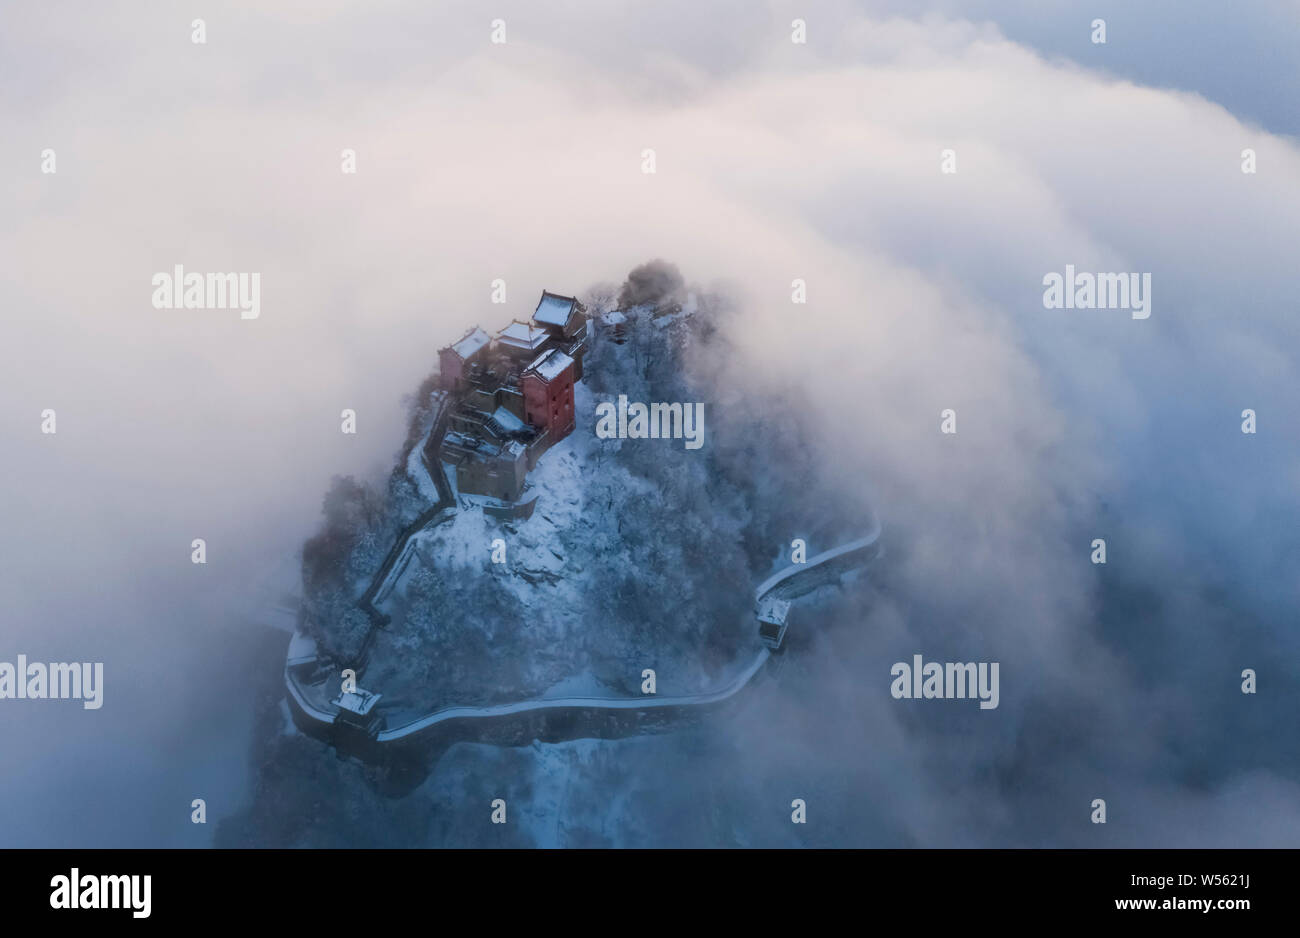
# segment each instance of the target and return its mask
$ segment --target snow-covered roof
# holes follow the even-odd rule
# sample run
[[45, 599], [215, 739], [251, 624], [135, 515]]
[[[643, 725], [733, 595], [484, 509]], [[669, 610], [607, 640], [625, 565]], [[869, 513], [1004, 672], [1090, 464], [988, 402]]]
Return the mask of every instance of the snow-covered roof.
[[443, 437], [444, 444], [454, 447], [458, 447], [479, 457], [484, 457], [492, 455], [497, 451], [497, 447], [488, 441], [473, 435], [469, 435], [458, 431], [450, 430]]
[[507, 432], [521, 431], [527, 428], [527, 425], [514, 414], [503, 406], [498, 406], [492, 415], [493, 421], [498, 424], [501, 428]]
[[505, 345], [517, 348], [532, 350], [541, 346], [549, 337], [547, 332], [530, 324], [515, 320], [498, 332], [497, 337], [498, 341]]
[[789, 600], [769, 597], [760, 607], [758, 617], [760, 621], [775, 624], [783, 624], [786, 620], [791, 604]]
[[533, 316], [534, 321], [542, 324], [562, 327], [566, 325], [577, 302], [575, 297], [568, 297], [543, 291], [542, 296]]
[[540, 356], [529, 365], [525, 373], [535, 373], [545, 381], [549, 382], [557, 377], [567, 368], [573, 364], [573, 359], [561, 350], [557, 349], [552, 349]]
[[474, 327], [463, 337], [449, 347], [463, 360], [467, 360], [490, 342], [491, 338], [485, 331], [478, 327]]
[[332, 702], [341, 708], [364, 717], [374, 706], [382, 695], [374, 693], [358, 688], [355, 692], [343, 692]]

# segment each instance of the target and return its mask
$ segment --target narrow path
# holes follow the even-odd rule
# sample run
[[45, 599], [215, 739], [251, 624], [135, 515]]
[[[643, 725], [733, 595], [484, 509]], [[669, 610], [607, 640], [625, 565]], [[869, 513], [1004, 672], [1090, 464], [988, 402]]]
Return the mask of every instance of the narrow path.
[[404, 570], [409, 557], [412, 539], [429, 525], [449, 520], [457, 505], [440, 460], [435, 460], [432, 468], [424, 455], [424, 447], [428, 446], [438, 451], [447, 427], [453, 401], [449, 395], [443, 398], [427, 441], [417, 444], [422, 447], [420, 461], [432, 479], [439, 496], [438, 500], [403, 529], [358, 603], [371, 619], [371, 627], [362, 643], [358, 658], [364, 661], [378, 629], [387, 625], [391, 618], [376, 607], [376, 602], [381, 601], [391, 589], [390, 579], [394, 583]]
[[765, 646], [744, 670], [721, 688], [701, 694], [661, 697], [649, 695], [637, 698], [603, 697], [569, 697], [545, 698], [485, 707], [447, 707], [398, 727], [380, 731], [377, 738], [380, 743], [404, 738], [448, 720], [493, 718], [536, 711], [555, 710], [585, 711], [590, 710], [621, 710], [642, 711], [722, 702], [743, 688], [768, 659], [770, 652]]
[[[771, 651], [764, 646], [745, 667], [724, 684], [710, 691], [689, 695], [626, 697], [547, 697], [485, 707], [449, 706], [398, 726], [380, 730], [376, 738], [377, 743], [390, 743], [417, 735], [445, 722], [458, 720], [473, 721], [489, 720], [542, 711], [563, 711], [573, 716], [593, 715], [602, 711], [631, 711], [646, 712], [721, 703], [743, 689], [770, 658]], [[882, 530], [879, 521], [873, 518], [871, 530], [864, 536], [812, 557], [804, 564], [793, 565], [764, 580], [755, 591], [756, 604], [770, 595], [780, 598], [793, 599], [833, 581], [845, 572], [870, 561], [875, 555], [875, 548]], [[309, 704], [297, 686], [293, 668], [287, 663], [285, 674], [291, 697], [304, 717], [319, 723], [333, 724], [335, 716]], [[372, 584], [372, 591], [377, 590], [386, 573]]]

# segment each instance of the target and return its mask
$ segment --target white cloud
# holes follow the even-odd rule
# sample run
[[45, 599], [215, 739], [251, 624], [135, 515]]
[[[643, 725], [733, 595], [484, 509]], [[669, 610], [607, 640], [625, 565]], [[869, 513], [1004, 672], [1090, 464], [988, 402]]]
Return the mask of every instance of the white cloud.
[[[1156, 589], [1217, 569], [1246, 610], [1294, 609], [1298, 411], [1293, 248], [1300, 238], [1300, 150], [1189, 93], [1147, 89], [1044, 58], [983, 26], [943, 20], [866, 20], [838, 7], [828, 41], [793, 47], [780, 9], [710, 21], [686, 5], [658, 4], [627, 19], [562, 4], [545, 17], [526, 5], [509, 7], [510, 43], [490, 46], [486, 21], [467, 8], [437, 19], [417, 5], [363, 18], [353, 10], [213, 15], [206, 48], [188, 43], [188, 20], [163, 10], [18, 15], [69, 67], [56, 78], [35, 51], [15, 64], [35, 75], [32, 100], [8, 121], [0, 249], [11, 264], [0, 298], [11, 313], [0, 360], [11, 405], [0, 416], [11, 450], [3, 508], [19, 551], [5, 600], [23, 637], [111, 626], [128, 646], [155, 631], [132, 588], [187, 591], [186, 544], [200, 535], [229, 559], [218, 593], [292, 547], [311, 529], [329, 475], [382, 465], [403, 431], [399, 400], [432, 366], [436, 347], [475, 321], [488, 328], [524, 311], [539, 289], [577, 290], [662, 255], [693, 279], [740, 284], [745, 296], [737, 370], [803, 385], [817, 402], [834, 474], [865, 483], [911, 548], [900, 582], [967, 613], [993, 649], [1015, 650], [1077, 691], [1133, 689], [1094, 643], [1088, 511], [1104, 498], [1116, 536], [1111, 563]], [[253, 323], [222, 312], [153, 310], [148, 279], [178, 262], [191, 269], [261, 271], [263, 316]], [[1139, 323], [1116, 311], [1044, 311], [1039, 278], [1069, 262], [1082, 269], [1153, 272], [1153, 317]], [[37, 435], [37, 413], [59, 408], [58, 442]], [[1244, 406], [1259, 411], [1261, 434], [1244, 438], [1236, 429]], [[342, 438], [335, 415], [355, 407], [362, 432]], [[958, 438], [938, 434], [941, 408], [958, 409]], [[809, 305], [788, 304], [791, 278], [808, 280]], [[506, 309], [487, 303], [494, 277], [510, 284]], [[37, 153], [57, 149], [59, 174], [39, 175]], [[1257, 149], [1260, 173], [1242, 175], [1237, 154]], [[358, 175], [339, 173], [342, 148], [358, 150]], [[74, 574], [77, 585], [60, 600], [52, 569]], [[939, 151], [957, 150], [958, 174], [940, 175]], [[658, 174], [640, 173], [642, 148], [656, 149]], [[1024, 702], [1012, 675], [1003, 698]]]

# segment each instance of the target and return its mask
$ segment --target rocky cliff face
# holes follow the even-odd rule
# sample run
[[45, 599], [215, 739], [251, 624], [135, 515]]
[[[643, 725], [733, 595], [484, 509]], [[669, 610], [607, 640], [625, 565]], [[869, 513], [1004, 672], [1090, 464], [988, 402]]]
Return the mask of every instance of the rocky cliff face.
[[[360, 683], [385, 695], [383, 705], [393, 720], [453, 704], [476, 705], [526, 699], [548, 692], [637, 694], [644, 668], [655, 669], [659, 693], [688, 693], [705, 689], [739, 658], [758, 647], [751, 608], [753, 583], [770, 569], [788, 533], [780, 530], [791, 496], [777, 477], [800, 460], [797, 421], [783, 426], [742, 394], [718, 388], [718, 365], [727, 352], [715, 327], [726, 306], [720, 298], [677, 292], [662, 301], [615, 311], [593, 304], [593, 346], [576, 403], [577, 429], [545, 454], [529, 479], [538, 508], [529, 520], [500, 522], [467, 503], [449, 520], [424, 530], [381, 607], [391, 620], [371, 641]], [[435, 497], [416, 454], [432, 414], [418, 399], [409, 442], [382, 495], [346, 480], [326, 498], [326, 525], [304, 552], [307, 622], [323, 649], [347, 662], [371, 627], [357, 603], [396, 537]], [[597, 431], [599, 405], [621, 398], [634, 404], [679, 404], [703, 416], [698, 439], [617, 438]], [[782, 453], [777, 472], [765, 455], [773, 445]]]
[[[737, 371], [725, 335], [735, 334], [740, 313], [721, 296], [687, 292], [660, 270], [637, 280], [643, 305], [618, 308], [613, 288], [587, 294], [594, 343], [578, 393], [576, 431], [545, 454], [529, 479], [539, 507], [528, 521], [500, 522], [469, 506], [421, 535], [409, 563], [381, 605], [392, 621], [375, 635], [360, 684], [381, 693], [391, 722], [450, 704], [505, 702], [543, 695], [639, 694], [642, 670], [654, 668], [660, 694], [689, 693], [712, 685], [758, 647], [751, 607], [754, 584], [788, 561], [791, 538], [803, 537], [825, 548], [861, 531], [861, 521], [824, 483], [804, 428], [809, 402], [776, 393]], [[254, 794], [247, 808], [221, 825], [219, 845], [322, 846], [516, 845], [654, 842], [654, 824], [641, 833], [610, 826], [610, 814], [593, 801], [590, 821], [577, 821], [563, 779], [576, 772], [586, 789], [619, 792], [632, 773], [650, 780], [669, 763], [683, 771], [698, 755], [708, 723], [667, 736], [590, 740], [517, 748], [468, 743], [425, 752], [419, 772], [433, 771], [415, 791], [393, 785], [391, 769], [331, 759], [326, 745], [296, 732], [279, 702], [267, 705], [255, 752]], [[357, 603], [399, 532], [437, 498], [415, 455], [433, 420], [428, 380], [413, 399], [410, 437], [384, 487], [339, 479], [325, 500], [325, 524], [304, 548], [305, 619], [323, 650], [341, 657], [356, 652], [370, 625]], [[630, 402], [704, 404], [703, 446], [689, 450], [682, 439], [604, 438], [596, 433], [597, 407], [622, 395]], [[481, 825], [463, 807], [503, 793], [528, 814], [522, 826]], [[730, 815], [713, 798], [685, 826], [706, 842], [729, 842]], [[491, 562], [495, 540], [505, 543], [505, 563]], [[737, 755], [725, 745], [714, 755], [729, 765]], [[557, 812], [579, 826], [559, 832]], [[775, 713], [756, 718], [765, 727]]]

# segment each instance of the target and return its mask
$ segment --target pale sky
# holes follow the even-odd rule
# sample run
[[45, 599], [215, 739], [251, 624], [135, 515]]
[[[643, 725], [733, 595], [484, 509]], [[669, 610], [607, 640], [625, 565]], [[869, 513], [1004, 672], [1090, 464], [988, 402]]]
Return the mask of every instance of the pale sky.
[[[491, 329], [528, 312], [541, 290], [576, 293], [656, 256], [671, 259], [694, 284], [728, 284], [744, 301], [734, 368], [793, 383], [827, 406], [808, 415], [845, 486], [862, 485], [911, 549], [899, 580], [940, 617], [972, 623], [966, 647], [1022, 666], [1003, 669], [1002, 704], [982, 755], [961, 751], [871, 697], [871, 740], [917, 789], [890, 836], [923, 845], [1079, 842], [1044, 806], [988, 786], [988, 768], [1037, 735], [1035, 696], [1054, 686], [1089, 712], [1075, 758], [1138, 806], [1113, 843], [1137, 847], [1185, 837], [1192, 816], [1208, 842], [1231, 844], [1252, 801], [1277, 802], [1277, 824], [1242, 834], [1241, 846], [1295, 842], [1297, 743], [1269, 738], [1294, 690], [1300, 473], [1295, 248], [1300, 241], [1300, 151], [1296, 113], [1300, 8], [1281, 2], [1244, 5], [1079, 3], [498, 3], [508, 41], [493, 45], [482, 5], [410, 3], [8, 4], [0, 12], [0, 299], [6, 312], [0, 360], [6, 464], [0, 657], [105, 661], [105, 707], [92, 714], [63, 702], [0, 701], [0, 743], [7, 758], [0, 807], [0, 845], [205, 845], [211, 833], [188, 825], [189, 800], [208, 792], [213, 817], [233, 812], [244, 794], [250, 687], [265, 658], [237, 626], [314, 526], [331, 475], [385, 473], [404, 432], [403, 399], [436, 364], [436, 350], [475, 323]], [[1152, 317], [1139, 323], [1120, 310], [1044, 310], [1041, 278], [1065, 268], [1152, 273]], [[150, 277], [173, 268], [261, 273], [261, 317], [243, 322], [235, 310], [154, 310]], [[1109, 569], [1136, 605], [1122, 636], [1102, 612], [1086, 546], [1102, 526], [1112, 545]], [[1009, 809], [1006, 823], [972, 833], [936, 779], [935, 764]], [[867, 661], [936, 646], [933, 627], [902, 617], [861, 650]], [[1265, 692], [1239, 714], [1238, 672], [1259, 667]], [[961, 457], [941, 449], [938, 413], [957, 408]], [[807, 280], [809, 305], [791, 317], [790, 281]], [[1194, 726], [1206, 732], [1214, 758], [1194, 758]], [[192, 538], [207, 539], [209, 564], [189, 564]], [[342, 408], [357, 410], [358, 435], [337, 432]], [[492, 279], [508, 281], [507, 307], [488, 302]], [[1107, 18], [1107, 44], [1090, 42], [1093, 18]], [[1244, 408], [1259, 414], [1254, 437], [1239, 432]], [[45, 408], [57, 410], [58, 434], [40, 434]], [[807, 21], [807, 44], [789, 41], [794, 17]], [[356, 150], [357, 174], [340, 172], [342, 150]], [[191, 42], [193, 18], [205, 18], [206, 44]], [[954, 150], [957, 173], [940, 173], [943, 150]], [[45, 149], [55, 150], [57, 173], [40, 172]]]

